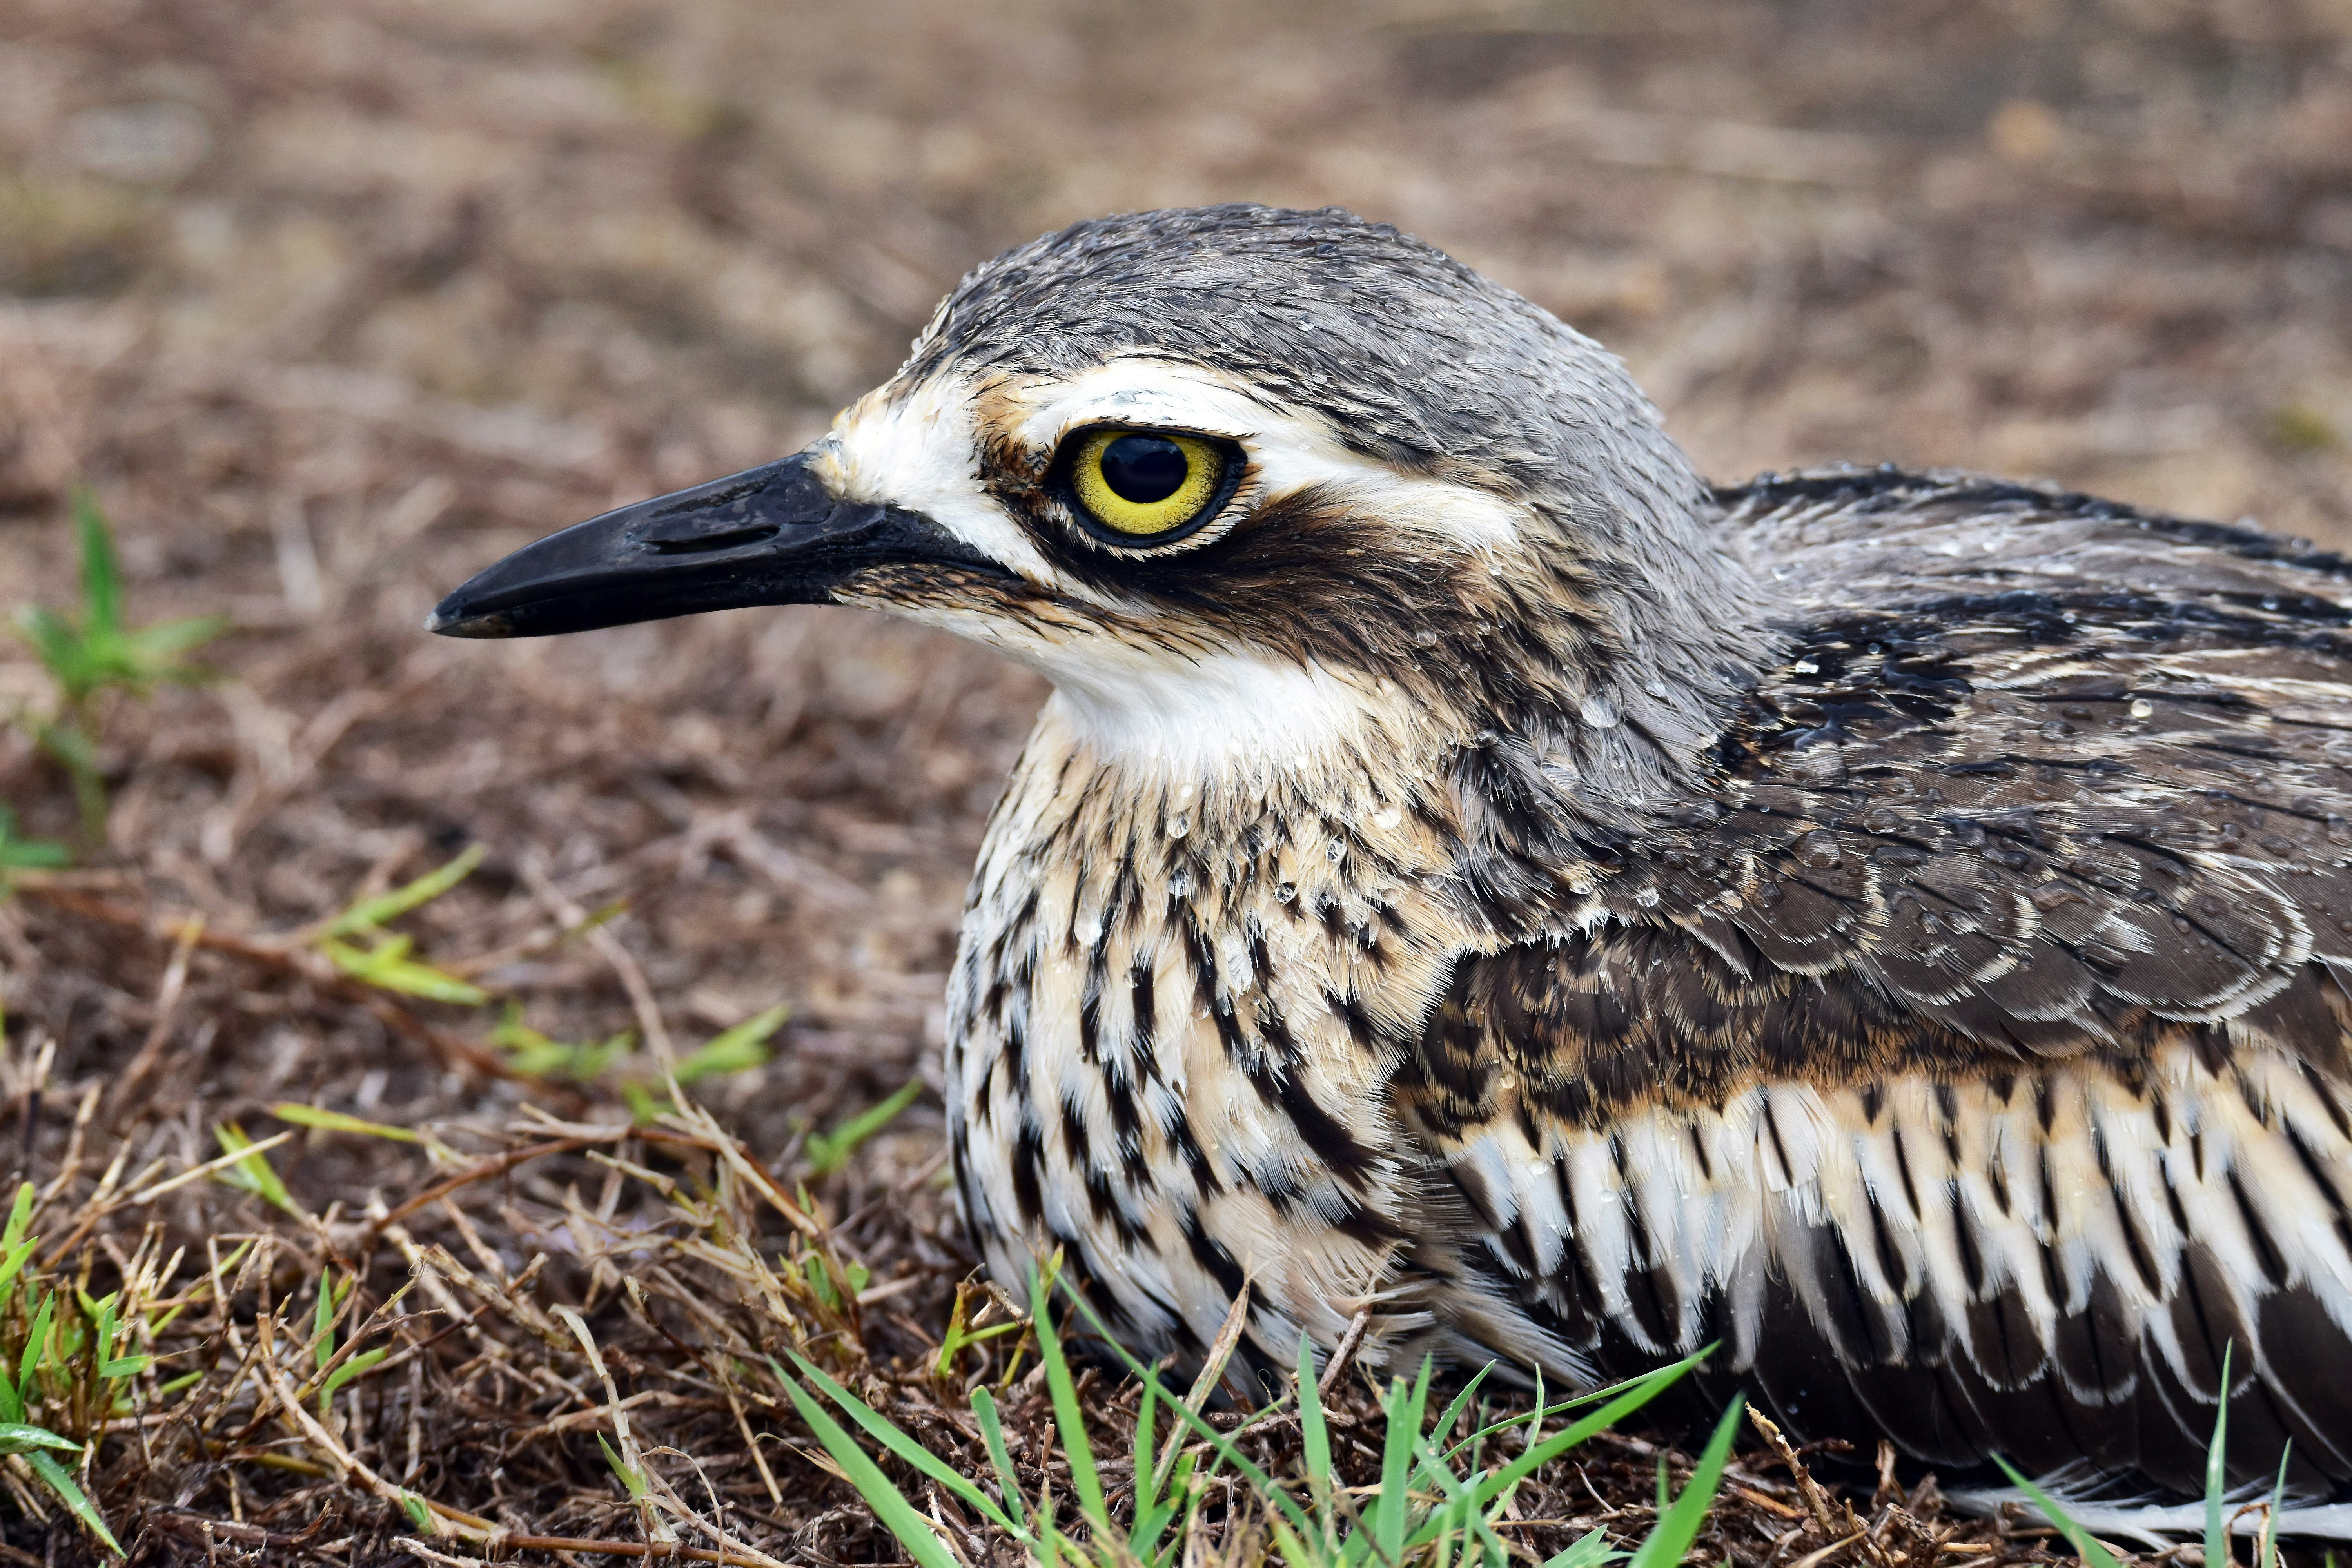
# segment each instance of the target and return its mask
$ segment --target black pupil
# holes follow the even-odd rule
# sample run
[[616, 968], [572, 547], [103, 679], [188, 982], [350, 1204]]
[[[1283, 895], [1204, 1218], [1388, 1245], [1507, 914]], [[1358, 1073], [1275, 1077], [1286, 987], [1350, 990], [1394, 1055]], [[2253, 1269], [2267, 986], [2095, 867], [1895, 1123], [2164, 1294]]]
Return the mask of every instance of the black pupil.
[[1183, 448], [1168, 438], [1144, 435], [1125, 435], [1109, 443], [1101, 455], [1100, 467], [1103, 480], [1113, 493], [1132, 503], [1148, 504], [1165, 500], [1183, 485], [1189, 474], [1189, 459]]

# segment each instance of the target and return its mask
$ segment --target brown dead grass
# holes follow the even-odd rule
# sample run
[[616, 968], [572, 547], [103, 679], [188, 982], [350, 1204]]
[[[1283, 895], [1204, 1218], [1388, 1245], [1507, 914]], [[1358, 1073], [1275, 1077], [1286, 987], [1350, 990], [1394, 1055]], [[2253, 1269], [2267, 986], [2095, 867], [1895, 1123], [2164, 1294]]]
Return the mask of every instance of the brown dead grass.
[[[1033, 679], [942, 639], [839, 614], [740, 614], [531, 646], [451, 646], [415, 630], [434, 596], [508, 547], [608, 505], [775, 457], [877, 377], [958, 272], [1004, 245], [1094, 211], [1230, 196], [1351, 205], [1425, 234], [1624, 352], [1704, 465], [1723, 475], [1836, 458], [1974, 464], [2352, 544], [2352, 16], [2321, 3], [1932, 4], [1150, 5], [577, 1], [362, 0], [331, 7], [206, 0], [0, 0], [0, 600], [69, 598], [64, 492], [87, 480], [117, 518], [139, 617], [227, 611], [237, 630], [206, 653], [225, 679], [110, 713], [110, 837], [76, 871], [0, 906], [9, 1156], [46, 1194], [39, 1227], [67, 1276], [189, 1303], [158, 1348], [204, 1380], [106, 1432], [90, 1489], [141, 1562], [418, 1561], [396, 1489], [432, 1500], [457, 1558], [534, 1538], [741, 1544], [790, 1562], [894, 1561], [898, 1551], [817, 1461], [750, 1352], [806, 1344], [945, 1452], [974, 1454], [956, 1394], [924, 1373], [971, 1258], [940, 1185], [938, 1101], [928, 1096], [802, 1201], [803, 1135], [931, 1074], [953, 920], [983, 815], [1041, 693]], [[482, 1012], [396, 999], [340, 980], [299, 937], [307, 925], [476, 841], [484, 869], [404, 926], [560, 1038], [641, 1026], [687, 1047], [779, 1000], [794, 1009], [771, 1065], [707, 1085], [685, 1120], [634, 1131], [613, 1089], [507, 1076]], [[307, 1219], [206, 1179], [142, 1194], [215, 1155], [218, 1122], [267, 1135], [286, 1100], [428, 1131], [451, 1152], [301, 1130], [271, 1152]], [[1543, 1479], [1523, 1539], [1541, 1555], [1591, 1524], [1645, 1529], [1656, 1451], [1626, 1436]], [[1749, 1568], [1797, 1563], [1838, 1542], [1762, 1457], [1743, 1470], [1704, 1547]], [[1862, 1484], [1870, 1535], [1818, 1563], [2008, 1562], [2039, 1549]], [[356, 1274], [353, 1315], [394, 1357], [320, 1415], [296, 1394], [320, 1274]], [[97, 1550], [1, 1471], [0, 1559], [72, 1563]], [[52, 837], [73, 831], [65, 779], [0, 730], [0, 796]], [[617, 1401], [664, 1493], [649, 1513], [628, 1504], [597, 1448]], [[829, 1309], [808, 1280], [812, 1255], [873, 1270], [864, 1304]], [[1034, 1383], [1015, 1383], [1009, 1421], [1033, 1487], [1045, 1423]], [[0, 644], [0, 710], [43, 700], [34, 666]], [[1131, 1421], [1131, 1394], [1098, 1379], [1089, 1397], [1108, 1430]], [[565, 931], [616, 900], [627, 908], [593, 940]]]

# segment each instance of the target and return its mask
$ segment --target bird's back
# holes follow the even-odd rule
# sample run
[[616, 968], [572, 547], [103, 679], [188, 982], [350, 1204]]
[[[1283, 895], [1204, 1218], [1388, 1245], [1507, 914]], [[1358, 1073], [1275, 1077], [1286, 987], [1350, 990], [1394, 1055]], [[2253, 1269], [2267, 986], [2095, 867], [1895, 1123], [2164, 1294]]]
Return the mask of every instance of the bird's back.
[[2077, 1460], [2194, 1490], [2229, 1357], [2232, 1468], [2249, 1479], [2292, 1440], [2296, 1477], [2321, 1489], [2352, 1479], [2352, 1072], [2346, 1048], [2352, 931], [2352, 562], [2257, 531], [2147, 517], [2116, 504], [1962, 476], [1833, 470], [1717, 492], [1723, 541], [1772, 586], [1785, 652], [1720, 741], [1714, 789], [1657, 811], [1570, 932], [1465, 957], [1397, 1089], [1433, 1163], [1428, 1203], [1478, 1239], [1428, 1248], [1467, 1294], [1516, 1304], [1535, 1337], [1607, 1374], [1720, 1340], [1709, 1383], [1748, 1387], [1810, 1436], [1892, 1438], [1946, 1466], [2002, 1455], [2032, 1470]]

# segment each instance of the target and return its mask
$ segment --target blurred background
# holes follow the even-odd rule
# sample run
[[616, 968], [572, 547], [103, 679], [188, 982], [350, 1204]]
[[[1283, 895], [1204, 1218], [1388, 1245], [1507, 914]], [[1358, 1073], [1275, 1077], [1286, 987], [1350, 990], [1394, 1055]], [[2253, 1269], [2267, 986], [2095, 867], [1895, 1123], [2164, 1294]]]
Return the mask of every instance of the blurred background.
[[[1229, 199], [1348, 206], [1415, 232], [1541, 302], [1623, 354], [1706, 471], [1724, 480], [1826, 459], [1968, 465], [2352, 546], [2352, 6], [2340, 0], [1580, 0], [778, 5], [760, 0], [0, 0], [0, 602], [72, 599], [68, 492], [88, 484], [116, 523], [133, 618], [225, 613], [235, 626], [199, 655], [222, 679], [106, 712], [99, 757], [114, 801], [104, 843], [78, 847], [84, 895], [266, 938], [484, 843], [483, 870], [423, 915], [423, 951], [446, 961], [496, 951], [554, 912], [629, 901], [613, 930], [682, 1039], [788, 1002], [777, 1059], [718, 1090], [740, 1124], [774, 1143], [927, 1073], [963, 877], [986, 810], [1042, 694], [1034, 679], [945, 640], [844, 613], [754, 612], [516, 646], [447, 643], [416, 630], [436, 596], [513, 545], [610, 506], [785, 454], [891, 368], [940, 293], [984, 257], [1075, 219], [1115, 210]], [[291, 1094], [396, 1120], [489, 1116], [523, 1089], [449, 1070], [301, 978], [203, 963], [155, 1078], [201, 1158], [203, 1124]], [[166, 943], [29, 893], [0, 908], [13, 1060], [46, 1040], [68, 1087], [119, 1071], [152, 1027]], [[548, 1032], [593, 1037], [640, 1017], [624, 968], [578, 944], [534, 950], [477, 973]], [[31, 833], [73, 841], [69, 781], [15, 724], [0, 727], [0, 795]], [[0, 638], [0, 715], [40, 706], [45, 679], [25, 649]], [[921, 1102], [898, 1124], [913, 1163], [937, 1150], [937, 1111]], [[328, 1193], [365, 1177], [314, 1154], [301, 1179]]]

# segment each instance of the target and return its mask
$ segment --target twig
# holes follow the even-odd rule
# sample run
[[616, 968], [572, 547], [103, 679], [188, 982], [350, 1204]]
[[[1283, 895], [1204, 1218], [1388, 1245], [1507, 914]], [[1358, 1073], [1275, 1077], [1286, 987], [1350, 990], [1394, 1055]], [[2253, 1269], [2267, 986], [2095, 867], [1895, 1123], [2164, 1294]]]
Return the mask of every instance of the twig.
[[1839, 1548], [1859, 1542], [1867, 1556], [1879, 1568], [1893, 1568], [1891, 1557], [1854, 1514], [1850, 1502], [1843, 1505], [1845, 1534], [1841, 1538], [1840, 1526], [1832, 1512], [1829, 1499], [1776, 1424], [1752, 1404], [1747, 1407], [1750, 1423], [1790, 1472], [1817, 1528], [1831, 1543], [1794, 1563], [1790, 1568], [1812, 1568]]
[[1752, 1403], [1747, 1407], [1749, 1423], [1790, 1472], [1813, 1521], [1825, 1539], [1834, 1539], [1838, 1532], [1827, 1498], [1780, 1429]]
[[366, 1229], [370, 1237], [382, 1233], [385, 1227], [469, 1184], [492, 1177], [541, 1156], [572, 1152], [586, 1147], [592, 1140], [576, 1136], [532, 1145], [478, 1162], [419, 1193], [387, 1213], [369, 1219]]
[[1369, 1303], [1357, 1311], [1332, 1353], [1318, 1383], [1318, 1394], [1327, 1397], [1338, 1387], [1339, 1380], [1366, 1334], [1373, 1310]]
[[1818, 1549], [1791, 1563], [1789, 1568], [1816, 1568], [1832, 1554], [1849, 1545], [1867, 1540], [1864, 1532], [1858, 1530], [1844, 1537], [1834, 1540], [1829, 1544]]

